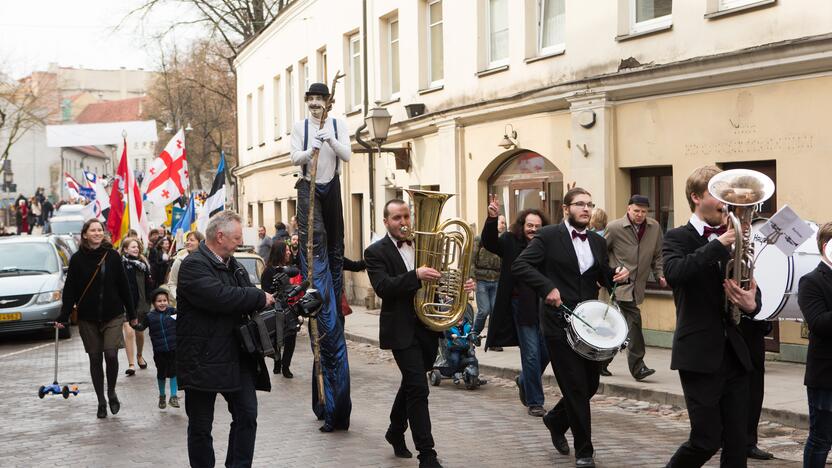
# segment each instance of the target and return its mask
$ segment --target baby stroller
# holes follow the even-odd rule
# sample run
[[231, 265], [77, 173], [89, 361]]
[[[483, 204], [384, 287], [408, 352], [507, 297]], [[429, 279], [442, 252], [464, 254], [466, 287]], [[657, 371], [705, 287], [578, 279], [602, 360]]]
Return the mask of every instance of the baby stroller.
[[438, 387], [443, 379], [453, 379], [454, 384], [464, 383], [466, 389], [472, 390], [488, 382], [479, 377], [479, 367], [475, 352], [475, 348], [481, 344], [482, 336], [476, 334], [471, 327], [474, 315], [472, 306], [468, 303], [462, 325], [456, 325], [450, 329], [445, 331], [443, 337], [439, 339], [439, 352], [434, 367], [429, 376], [431, 385]]

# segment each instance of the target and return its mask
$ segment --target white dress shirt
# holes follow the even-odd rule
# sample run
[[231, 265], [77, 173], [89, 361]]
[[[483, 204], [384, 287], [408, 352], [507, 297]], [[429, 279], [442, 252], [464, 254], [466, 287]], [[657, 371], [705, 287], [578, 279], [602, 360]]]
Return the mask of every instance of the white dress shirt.
[[[332, 123], [334, 118], [330, 117], [326, 120], [325, 128], [329, 130], [333, 137], [331, 141], [324, 142], [320, 149], [316, 177], [316, 181], [321, 184], [330, 182], [341, 171], [339, 166], [336, 172], [337, 159], [347, 163], [351, 157], [350, 134], [345, 120], [337, 119], [338, 135], [336, 140], [335, 135], [335, 130]], [[291, 159], [294, 165], [301, 166], [310, 162], [313, 151], [311, 143], [316, 136], [319, 128], [319, 121], [310, 116], [307, 120], [301, 120], [294, 123], [291, 138]], [[307, 125], [307, 148], [303, 148], [304, 123]], [[305, 179], [309, 179], [308, 173]]]
[[[397, 247], [399, 253], [403, 260], [408, 271], [415, 270], [415, 248], [412, 244], [412, 242], [410, 246], [406, 243], [402, 243], [401, 247]], [[398, 240], [388, 233], [388, 236], [396, 247]]]
[[[705, 226], [710, 226], [702, 220], [694, 213], [691, 217], [690, 220], [691, 225], [696, 229], [697, 233], [701, 236], [704, 234], [704, 230]], [[715, 233], [711, 233], [707, 239], [709, 242], [720, 237]]]
[[587, 240], [582, 240], [578, 237], [572, 237], [572, 232], [574, 231], [580, 234], [589, 234], [585, 227], [583, 230], [578, 230], [569, 224], [568, 218], [564, 218], [564, 222], [567, 228], [568, 234], [572, 241], [578, 261], [580, 273], [582, 274], [593, 266], [595, 260], [590, 247], [588, 237]]

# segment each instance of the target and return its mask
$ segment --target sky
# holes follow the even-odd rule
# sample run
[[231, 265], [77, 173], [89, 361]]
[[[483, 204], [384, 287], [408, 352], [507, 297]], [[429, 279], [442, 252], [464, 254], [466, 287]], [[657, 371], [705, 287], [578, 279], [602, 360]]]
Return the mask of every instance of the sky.
[[[34, 70], [45, 70], [51, 61], [61, 66], [100, 69], [136, 68], [155, 69], [159, 48], [152, 36], [165, 29], [176, 18], [186, 13], [181, 6], [169, 5], [157, 11], [143, 23], [137, 20], [132, 20], [122, 28], [114, 30], [130, 10], [141, 4], [142, 0], [0, 0], [0, 71], [17, 78], [27, 75]], [[192, 28], [178, 28], [168, 37], [180, 43], [187, 43], [199, 33]]]

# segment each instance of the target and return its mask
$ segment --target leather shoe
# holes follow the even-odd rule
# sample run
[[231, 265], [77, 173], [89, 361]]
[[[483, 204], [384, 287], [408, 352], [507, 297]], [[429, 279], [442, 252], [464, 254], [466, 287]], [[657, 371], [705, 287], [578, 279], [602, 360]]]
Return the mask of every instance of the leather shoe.
[[284, 378], [291, 379], [293, 378], [293, 374], [288, 367], [284, 367], [282, 370], [282, 374]]
[[648, 368], [645, 366], [640, 369], [634, 376], [635, 380], [640, 381], [654, 374], [656, 370]]
[[97, 418], [106, 418], [107, 416], [107, 404], [105, 403], [101, 403], [98, 405], [97, 412]]
[[443, 468], [436, 457], [432, 455], [432, 457], [421, 458], [419, 464], [419, 468]]
[[584, 458], [580, 458], [576, 459], [576, 467], [587, 468], [593, 468], [596, 466], [593, 457], [588, 457]]
[[492, 351], [499, 352], [503, 352], [503, 348], [500, 346], [496, 346], [488, 348]]
[[544, 424], [549, 431], [550, 435], [553, 445], [560, 454], [564, 455], [568, 455], [570, 452], [568, 442], [564, 434], [556, 432], [553, 426], [553, 422], [546, 416], [544, 416], [543, 419]]
[[515, 376], [515, 382], [518, 388], [519, 394], [519, 398], [524, 407], [526, 405], [525, 391], [524, 389], [520, 382], [519, 377], [518, 375], [516, 378]]
[[600, 375], [603, 376], [607, 377], [612, 376], [612, 374], [608, 369], [606, 366], [604, 367], [602, 367], [600, 371]]
[[546, 413], [544, 409], [540, 406], [533, 406], [528, 408], [528, 414], [532, 416], [539, 417], [543, 417]]
[[113, 415], [117, 414], [120, 410], [120, 402], [116, 395], [114, 394], [113, 394], [109, 396], [109, 404], [110, 410]]
[[398, 437], [389, 431], [385, 435], [385, 440], [393, 447], [395, 456], [399, 458], [412, 458], [413, 455], [411, 451], [409, 451], [406, 445], [403, 435], [398, 436]]
[[748, 458], [759, 460], [770, 460], [774, 458], [774, 455], [759, 448], [755, 445], [748, 450], [747, 455]]

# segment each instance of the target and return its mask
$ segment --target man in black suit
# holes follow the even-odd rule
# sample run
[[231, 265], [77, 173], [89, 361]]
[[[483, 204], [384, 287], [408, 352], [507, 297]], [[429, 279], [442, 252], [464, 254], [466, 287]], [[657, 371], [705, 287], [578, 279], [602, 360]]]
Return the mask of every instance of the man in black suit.
[[809, 329], [809, 341], [804, 382], [807, 392], [810, 420], [809, 434], [804, 450], [804, 467], [813, 468], [824, 468], [832, 442], [832, 221], [820, 227], [817, 233], [818, 248], [822, 255], [822, 259], [817, 268], [799, 280], [798, 302]]
[[692, 215], [687, 225], [669, 230], [665, 236], [663, 250], [665, 278], [673, 289], [677, 320], [673, 341], [671, 369], [678, 370], [690, 420], [691, 429], [688, 441], [681, 445], [668, 463], [667, 467], [698, 467], [703, 465], [722, 447], [721, 466], [745, 467], [747, 452], [747, 420], [749, 392], [749, 376], [752, 366], [748, 348], [736, 325], [731, 322], [725, 304], [725, 295], [747, 315], [752, 315], [759, 311], [760, 299], [754, 280], [746, 292], [732, 280], [725, 280], [725, 268], [731, 257], [729, 249], [736, 235], [733, 229], [723, 227], [728, 209], [707, 191], [709, 180], [722, 170], [711, 165], [696, 169], [688, 178], [685, 189]]
[[[402, 227], [411, 228], [410, 209], [402, 199], [392, 199], [386, 203], [383, 214], [387, 235], [367, 248], [364, 255], [369, 278], [376, 293], [382, 300], [379, 334], [380, 348], [392, 350], [395, 361], [402, 375], [402, 379], [391, 410], [390, 424], [384, 439], [393, 446], [396, 457], [411, 458], [412, 454], [406, 447], [404, 435], [409, 423], [415, 446], [419, 453], [420, 467], [440, 467], [434, 447], [428, 403], [429, 388], [426, 373], [432, 369], [438, 350], [438, 340], [443, 335], [430, 330], [416, 317], [413, 304], [415, 294], [421, 287], [423, 282], [433, 282], [441, 279], [441, 273], [433, 268], [423, 266], [415, 268], [416, 257], [415, 246], [406, 237]], [[466, 292], [475, 290], [475, 282], [469, 279], [465, 285]]]
[[594, 207], [589, 191], [575, 186], [564, 195], [564, 223], [543, 227], [515, 261], [511, 269], [517, 280], [524, 282], [544, 299], [540, 319], [553, 369], [563, 396], [554, 408], [543, 417], [544, 423], [549, 430], [554, 447], [562, 454], [570, 452], [564, 434], [570, 427], [574, 438], [576, 467], [594, 467], [594, 451], [591, 440], [590, 400], [599, 387], [600, 363], [586, 359], [575, 352], [568, 343], [565, 330], [567, 325], [561, 305], [573, 310], [580, 302], [597, 299], [600, 284], [609, 289], [616, 282], [625, 282], [630, 274], [625, 267], [614, 273], [609, 266], [606, 242], [603, 237], [586, 229]]

